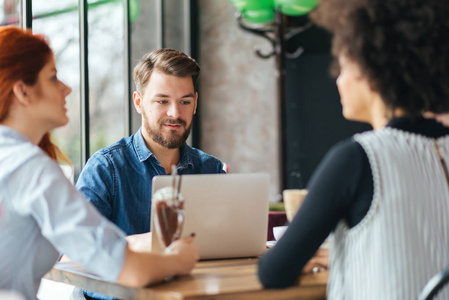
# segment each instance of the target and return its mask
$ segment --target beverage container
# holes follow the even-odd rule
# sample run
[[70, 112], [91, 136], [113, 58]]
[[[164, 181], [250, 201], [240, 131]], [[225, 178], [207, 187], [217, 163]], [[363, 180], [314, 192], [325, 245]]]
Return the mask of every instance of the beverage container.
[[153, 215], [155, 219], [154, 221], [155, 233], [158, 237], [161, 243], [166, 249], [170, 244], [181, 236], [184, 219], [184, 198], [171, 187], [166, 187], [156, 191], [153, 196], [154, 206], [155, 211]]
[[287, 189], [283, 191], [284, 210], [285, 209], [288, 221], [290, 222], [294, 219], [293, 218], [299, 209], [307, 194], [307, 190], [305, 189]]

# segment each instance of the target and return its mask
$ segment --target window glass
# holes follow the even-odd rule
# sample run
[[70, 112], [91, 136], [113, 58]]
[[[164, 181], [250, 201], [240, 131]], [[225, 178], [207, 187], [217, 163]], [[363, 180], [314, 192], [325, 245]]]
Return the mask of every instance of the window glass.
[[[89, 1], [88, 19], [89, 19], [89, 54], [90, 107], [90, 148], [91, 156], [96, 150], [110, 145], [126, 135], [125, 120], [126, 109], [128, 98], [126, 94], [125, 87], [126, 74], [125, 69], [124, 46], [124, 1]], [[98, 3], [104, 3], [99, 6]]]
[[[98, 149], [108, 146], [128, 134], [126, 124], [128, 103], [133, 100], [125, 92], [126, 82], [125, 57], [124, 10], [125, 0], [88, 0], [88, 27], [89, 103], [90, 156]], [[68, 115], [70, 120], [68, 125], [53, 132], [53, 137], [56, 143], [70, 160], [74, 166], [75, 181], [81, 170], [81, 128], [80, 111], [81, 107], [80, 86], [80, 44], [79, 21], [79, 0], [32, 0], [33, 20], [33, 32], [47, 35], [55, 55], [59, 78], [73, 89], [67, 100]], [[158, 15], [159, 6], [156, 1], [131, 0], [132, 17], [131, 32], [132, 37], [131, 69], [137, 61], [145, 53], [160, 47], [161, 26]], [[187, 21], [183, 12], [189, 8], [188, 1], [165, 1], [165, 47], [173, 47], [189, 54], [188, 39], [189, 39]], [[2, 25], [9, 24], [21, 25], [21, 0], [0, 0], [0, 21]], [[140, 117], [132, 108], [133, 132], [140, 126]]]
[[173, 48], [183, 52], [190, 55], [190, 51], [189, 46], [186, 42], [190, 39], [188, 34], [190, 29], [186, 24], [189, 20], [186, 20], [186, 14], [189, 10], [188, 1], [165, 1], [165, 7], [164, 5], [165, 13], [164, 25], [165, 27], [165, 47], [169, 48]]
[[[88, 1], [89, 45], [88, 62], [89, 66], [90, 156], [98, 149], [108, 146], [125, 135], [125, 118], [126, 110], [125, 81], [124, 36], [123, 1], [112, 0], [108, 1]], [[72, 94], [67, 97], [67, 104], [70, 121], [67, 126], [57, 129], [53, 133], [53, 139], [74, 165], [75, 181], [81, 170], [81, 130], [80, 111], [81, 107], [80, 86], [80, 45], [78, 0], [33, 0], [33, 31], [37, 33], [43, 33], [49, 38], [55, 54], [59, 77], [72, 88]]]
[[22, 26], [20, 15], [21, 15], [21, 0], [0, 0], [0, 25], [11, 25]]
[[79, 44], [79, 27], [78, 0], [33, 0], [33, 32], [38, 33], [42, 33], [48, 37], [56, 59], [56, 64], [58, 71], [58, 77], [65, 83], [72, 88], [72, 93], [66, 98], [67, 102], [68, 115], [70, 120], [68, 125], [54, 130], [53, 134], [53, 138], [55, 142], [69, 159], [74, 167], [75, 180], [79, 174], [81, 167], [80, 142], [81, 135], [80, 122], [80, 77]]
[[[136, 5], [136, 1], [133, 1], [136, 8], [138, 8], [133, 11], [134, 13], [130, 29], [131, 33], [131, 69], [132, 71], [139, 60], [147, 53], [160, 47], [160, 33], [161, 27], [158, 18], [158, 8], [157, 1], [141, 1]], [[133, 107], [131, 110], [132, 118], [132, 128], [131, 130], [134, 134], [141, 125], [141, 115], [137, 113]], [[133, 92], [135, 89], [135, 85], [133, 80], [130, 85]]]
[[[164, 10], [165, 18], [164, 16], [165, 46], [167, 48], [173, 48], [183, 52], [188, 55], [191, 55], [190, 50], [190, 39], [189, 10], [189, 1], [164, 1]], [[192, 145], [192, 141], [193, 131], [192, 132], [187, 140], [187, 144]]]

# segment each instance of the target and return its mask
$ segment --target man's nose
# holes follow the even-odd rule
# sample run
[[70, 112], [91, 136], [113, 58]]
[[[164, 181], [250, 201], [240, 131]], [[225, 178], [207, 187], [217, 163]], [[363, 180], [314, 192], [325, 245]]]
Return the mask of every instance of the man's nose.
[[180, 111], [179, 107], [177, 103], [172, 103], [174, 104], [171, 104], [167, 112], [167, 115], [175, 119], [177, 119], [180, 115]]

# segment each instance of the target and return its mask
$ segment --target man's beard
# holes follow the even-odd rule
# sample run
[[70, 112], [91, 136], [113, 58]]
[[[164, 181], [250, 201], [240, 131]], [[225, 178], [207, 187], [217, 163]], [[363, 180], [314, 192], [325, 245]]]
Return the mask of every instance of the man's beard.
[[[145, 130], [153, 140], [155, 142], [164, 147], [169, 149], [173, 149], [180, 148], [186, 141], [190, 134], [193, 122], [186, 128], [186, 122], [180, 119], [172, 120], [174, 119], [161, 119], [158, 123], [158, 128], [152, 128], [149, 123], [147, 117], [143, 114], [143, 126]], [[180, 136], [173, 133], [172, 134], [168, 133], [165, 137], [162, 132], [162, 128], [165, 124], [173, 124], [180, 125], [185, 128], [184, 133]]]

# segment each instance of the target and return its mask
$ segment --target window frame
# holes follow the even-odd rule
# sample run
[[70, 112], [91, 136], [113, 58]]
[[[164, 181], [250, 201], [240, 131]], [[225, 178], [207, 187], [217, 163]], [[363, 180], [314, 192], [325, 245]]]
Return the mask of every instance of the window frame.
[[[133, 113], [132, 93], [133, 85], [131, 75], [131, 47], [132, 43], [131, 38], [130, 2], [133, 0], [100, 0], [93, 3], [88, 3], [88, 0], [79, 0], [77, 8], [73, 7], [57, 11], [50, 12], [37, 17], [43, 18], [57, 14], [61, 14], [78, 9], [79, 18], [80, 60], [80, 145], [80, 160], [82, 169], [91, 155], [90, 150], [90, 128], [89, 89], [89, 80], [88, 47], [89, 43], [88, 34], [88, 7], [95, 6], [120, 1], [124, 4], [124, 43], [125, 77], [127, 80], [123, 83], [125, 87], [126, 100], [124, 116], [125, 134], [130, 135], [134, 133], [137, 129], [132, 124], [136, 124], [135, 119], [140, 116]], [[192, 16], [197, 14], [197, 0], [185, 0], [185, 5], [183, 10], [184, 18], [184, 27], [188, 28], [184, 34], [184, 47], [183, 51], [194, 58], [197, 58], [197, 48], [195, 43], [197, 40], [196, 30], [197, 23], [192, 21]], [[157, 44], [159, 48], [167, 47], [166, 42], [166, 35], [165, 0], [156, 0], [157, 14], [157, 29], [156, 27]], [[33, 17], [32, 6], [33, 0], [21, 0], [21, 8], [20, 24], [24, 29], [33, 30]], [[200, 142], [199, 118], [198, 114], [194, 116], [194, 126], [191, 143], [194, 147], [198, 147]]]

